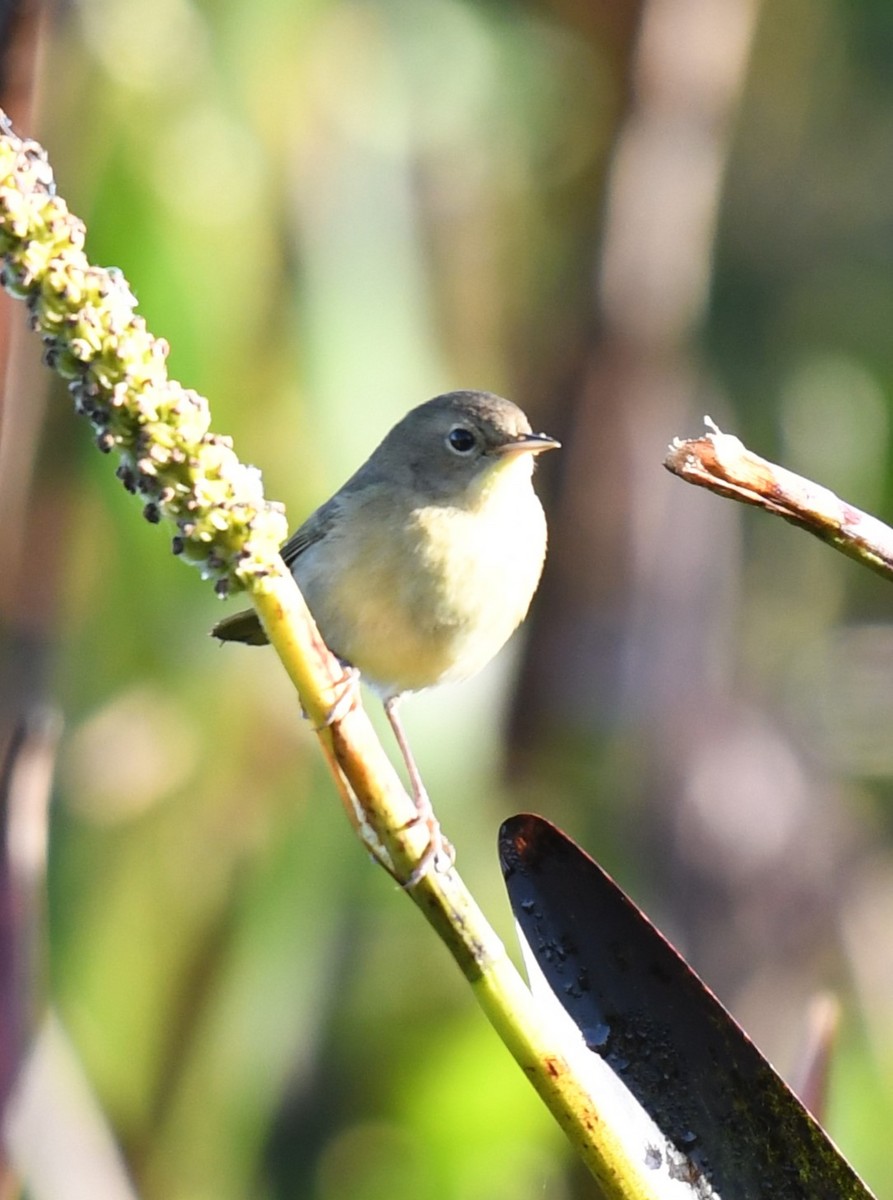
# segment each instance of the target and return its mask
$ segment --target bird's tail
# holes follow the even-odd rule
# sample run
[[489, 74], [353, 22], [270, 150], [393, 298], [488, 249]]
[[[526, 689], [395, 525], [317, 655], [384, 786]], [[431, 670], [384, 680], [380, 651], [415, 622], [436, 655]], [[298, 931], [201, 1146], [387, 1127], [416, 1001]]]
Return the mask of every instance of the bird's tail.
[[210, 635], [224, 641], [238, 642], [250, 645], [268, 645], [268, 639], [254, 610], [248, 609], [224, 618], [214, 625]]

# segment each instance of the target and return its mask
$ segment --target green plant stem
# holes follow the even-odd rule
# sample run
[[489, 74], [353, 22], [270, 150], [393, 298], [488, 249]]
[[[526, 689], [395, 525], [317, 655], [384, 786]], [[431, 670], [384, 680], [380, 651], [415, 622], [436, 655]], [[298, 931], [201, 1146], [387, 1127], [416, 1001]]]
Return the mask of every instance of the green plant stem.
[[[28, 304], [33, 327], [44, 339], [46, 362], [68, 380], [77, 409], [92, 422], [100, 449], [119, 455], [118, 475], [127, 489], [143, 497], [145, 517], [154, 523], [164, 518], [175, 526], [174, 551], [215, 582], [216, 591], [245, 590], [251, 597], [267, 633], [319, 735], [350, 818], [366, 845], [399, 881], [412, 881], [430, 838], [359, 703], [338, 721], [326, 721], [344, 688], [343, 671], [326, 647], [277, 549], [287, 534], [283, 508], [264, 499], [259, 473], [239, 462], [228, 440], [211, 433], [207, 401], [166, 376], [166, 344], [152, 336], [134, 312], [135, 300], [120, 274], [90, 265], [83, 251], [84, 229], [58, 196], [44, 152], [35, 142], [18, 139], [0, 112], [0, 248], [5, 289]], [[455, 869], [428, 870], [406, 889], [452, 953], [488, 1018], [602, 1186], [607, 1200], [659, 1200], [643, 1167], [630, 1161], [620, 1148], [609, 1114], [597, 1111], [563, 1055], [560, 1043]]]

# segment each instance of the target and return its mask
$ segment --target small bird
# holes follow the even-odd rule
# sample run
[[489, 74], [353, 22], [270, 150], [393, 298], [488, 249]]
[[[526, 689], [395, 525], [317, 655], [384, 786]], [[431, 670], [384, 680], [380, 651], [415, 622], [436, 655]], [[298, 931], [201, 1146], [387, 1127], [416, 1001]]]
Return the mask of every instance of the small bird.
[[[349, 480], [305, 521], [284, 545], [280, 554], [294, 576], [328, 646], [345, 665], [356, 670], [381, 698], [409, 774], [414, 800], [421, 815], [431, 823], [431, 808], [397, 711], [401, 695], [473, 676], [494, 656], [525, 617], [542, 572], [547, 542], [545, 515], [531, 483], [535, 454], [560, 446], [554, 438], [532, 432], [528, 419], [514, 403], [488, 392], [458, 391], [440, 395], [408, 412]], [[221, 640], [264, 645], [268, 640], [253, 609], [222, 619], [211, 632]]]

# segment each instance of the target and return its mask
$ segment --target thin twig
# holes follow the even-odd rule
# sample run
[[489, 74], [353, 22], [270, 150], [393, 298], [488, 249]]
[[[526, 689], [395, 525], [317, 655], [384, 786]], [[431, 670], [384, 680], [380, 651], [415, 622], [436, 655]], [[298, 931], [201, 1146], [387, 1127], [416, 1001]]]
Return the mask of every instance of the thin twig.
[[700, 438], [684, 440], [676, 439], [671, 443], [664, 464], [669, 471], [684, 480], [733, 499], [762, 508], [800, 527], [887, 578], [893, 580], [893, 529], [841, 499], [828, 489], [754, 454], [735, 436], [723, 433], [707, 416], [708, 433]]
[[805, 1015], [803, 1041], [797, 1062], [791, 1074], [791, 1086], [803, 1104], [819, 1123], [824, 1123], [828, 1106], [829, 1083], [832, 1061], [839, 1048], [839, 1039], [841, 1016], [841, 1002], [834, 993], [824, 992], [813, 997]]

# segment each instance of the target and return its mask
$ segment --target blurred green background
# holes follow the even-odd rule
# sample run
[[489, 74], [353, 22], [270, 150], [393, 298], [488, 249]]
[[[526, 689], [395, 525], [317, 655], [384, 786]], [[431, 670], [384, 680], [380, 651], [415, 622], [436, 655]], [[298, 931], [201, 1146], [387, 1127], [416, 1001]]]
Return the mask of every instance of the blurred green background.
[[[543, 587], [525, 631], [480, 679], [407, 702], [406, 724], [460, 869], [504, 938], [514, 943], [494, 850], [499, 821], [527, 807], [559, 823], [605, 865], [671, 936], [785, 1075], [796, 1071], [811, 996], [831, 988], [845, 1013], [827, 1120], [831, 1133], [882, 1200], [893, 1198], [888, 1129], [893, 1121], [893, 593], [888, 585], [799, 532], [679, 483], [660, 467], [669, 439], [699, 433], [705, 411], [752, 446], [893, 522], [890, 421], [893, 393], [893, 11], [885, 0], [650, 0], [292, 0], [86, 0], [44, 12], [32, 130], [47, 145], [61, 192], [87, 223], [91, 258], [124, 270], [153, 332], [170, 340], [172, 374], [210, 397], [216, 431], [228, 433], [296, 523], [341, 483], [405, 409], [441, 391], [467, 386], [507, 393], [566, 448], [542, 463], [537, 485], [549, 511], [552, 548]], [[214, 645], [206, 631], [227, 609], [169, 553], [168, 531], [147, 526], [46, 372], [16, 310], [0, 475], [5, 720], [25, 702], [50, 700], [64, 717], [50, 817], [45, 987], [124, 1156], [136, 1194], [149, 1200], [572, 1199], [596, 1194], [420, 917], [353, 839], [294, 696], [272, 653]]]

